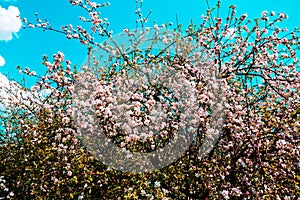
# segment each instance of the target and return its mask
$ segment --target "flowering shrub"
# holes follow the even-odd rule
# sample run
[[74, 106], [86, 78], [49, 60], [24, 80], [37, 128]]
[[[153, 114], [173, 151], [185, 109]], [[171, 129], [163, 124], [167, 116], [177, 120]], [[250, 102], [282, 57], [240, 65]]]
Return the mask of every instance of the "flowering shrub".
[[[300, 104], [299, 99], [300, 77], [297, 53], [299, 49], [299, 30], [289, 31], [276, 25], [288, 17], [284, 13], [263, 12], [261, 17], [254, 20], [247, 19], [247, 15], [236, 16], [235, 6], [230, 6], [228, 16], [224, 19], [215, 16], [214, 10], [207, 10], [200, 25], [191, 24], [184, 32], [179, 25], [172, 30], [170, 24], [156, 25], [148, 29], [145, 25], [148, 19], [142, 17], [141, 9], [137, 10], [142, 33], [124, 28], [124, 33], [130, 38], [138, 38], [146, 32], [153, 30], [152, 42], [148, 43], [146, 47], [140, 48], [141, 41], [129, 43], [129, 51], [117, 43], [108, 28], [109, 22], [99, 14], [99, 9], [110, 4], [99, 4], [88, 1], [69, 1], [72, 5], [82, 7], [90, 16], [81, 20], [91, 24], [90, 30], [80, 27], [64, 26], [60, 29], [54, 29], [49, 22], [44, 22], [37, 17], [37, 24], [32, 23], [25, 19], [28, 28], [36, 27], [62, 33], [69, 39], [78, 40], [89, 48], [86, 66], [79, 70], [72, 68], [70, 61], [66, 60], [61, 52], [53, 55], [53, 59], [43, 58], [43, 65], [48, 69], [43, 77], [28, 69], [19, 70], [38, 79], [35, 85], [29, 89], [16, 84], [3, 88], [9, 96], [0, 100], [5, 107], [2, 111], [0, 180], [1, 198], [30, 199], [46, 198], [51, 199], [242, 199], [296, 199], [300, 194], [300, 150]], [[137, 173], [113, 168], [108, 163], [102, 162], [96, 151], [100, 148], [94, 135], [82, 134], [84, 128], [93, 128], [86, 132], [93, 134], [95, 126], [100, 130], [116, 145], [133, 152], [150, 152], [164, 147], [179, 133], [178, 129], [191, 122], [193, 131], [193, 141], [184, 152], [182, 156], [168, 165]], [[211, 123], [217, 116], [216, 111], [220, 112], [220, 118], [224, 117], [220, 136], [207, 154], [201, 154], [206, 137], [210, 137], [216, 130], [211, 129]], [[80, 98], [73, 98], [79, 88], [87, 88], [92, 87], [91, 101], [81, 104]], [[96, 117], [92, 120], [77, 112], [76, 106], [92, 107]], [[132, 102], [124, 115], [114, 109], [114, 101], [123, 101]], [[126, 84], [133, 85], [131, 80], [137, 85], [127, 97], [114, 89]], [[179, 84], [171, 90], [162, 83], [172, 75], [176, 75]], [[214, 87], [210, 82], [211, 74], [220, 81], [223, 93], [214, 92]], [[218, 110], [218, 106], [214, 107], [215, 93], [225, 98], [223, 110]], [[162, 118], [151, 118], [151, 112], [159, 102], [164, 115], [155, 115]], [[153, 77], [140, 82], [134, 82], [134, 77], [149, 74]], [[194, 97], [179, 99], [175, 88], [180, 88], [180, 94], [186, 97], [191, 90]], [[109, 42], [100, 44], [91, 34], [101, 37], [107, 37]], [[192, 101], [192, 106], [196, 111], [192, 112], [182, 106]], [[97, 50], [110, 56], [102, 58], [94, 56]], [[156, 122], [164, 122], [148, 131], [147, 127]], [[153, 164], [164, 158], [154, 157]], [[86, 78], [78, 85], [80, 78]], [[159, 49], [154, 48], [160, 43]], [[136, 127], [136, 133], [131, 127]], [[219, 3], [215, 8], [220, 9]], [[146, 163], [138, 161], [141, 165]]]

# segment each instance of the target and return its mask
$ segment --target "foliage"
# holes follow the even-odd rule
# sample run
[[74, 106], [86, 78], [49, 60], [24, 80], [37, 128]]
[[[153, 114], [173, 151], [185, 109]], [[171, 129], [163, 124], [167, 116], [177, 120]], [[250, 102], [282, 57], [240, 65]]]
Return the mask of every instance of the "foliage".
[[[90, 69], [98, 75], [99, 85], [105, 90], [95, 94], [96, 106], [105, 103], [109, 104], [107, 96], [110, 84], [117, 83], [120, 73], [124, 81], [131, 70], [136, 69], [139, 63], [160, 63], [180, 73], [195, 86], [195, 90], [199, 96], [198, 103], [203, 112], [198, 122], [199, 131], [194, 143], [189, 148], [182, 157], [165, 168], [145, 173], [125, 173], [109, 167], [99, 162], [95, 156], [86, 149], [79, 136], [72, 107], [73, 103], [74, 82], [81, 72], [71, 68], [71, 61], [65, 60], [63, 52], [54, 53], [52, 61], [45, 57], [43, 64], [47, 69], [46, 75], [40, 77], [28, 69], [23, 70], [24, 73], [38, 78], [37, 83], [30, 90], [16, 85], [5, 89], [9, 96], [0, 100], [6, 107], [1, 116], [3, 125], [0, 152], [0, 179], [1, 197], [21, 199], [169, 199], [296, 199], [300, 194], [300, 144], [300, 110], [299, 93], [300, 83], [299, 62], [297, 56], [299, 49], [299, 30], [289, 31], [276, 25], [288, 18], [284, 13], [263, 12], [261, 17], [254, 20], [247, 19], [247, 15], [236, 16], [235, 5], [229, 8], [228, 16], [223, 20], [218, 16], [220, 5], [208, 10], [200, 25], [192, 24], [183, 31], [181, 26], [175, 27], [155, 24], [150, 30], [156, 30], [156, 42], [162, 41], [166, 46], [175, 44], [183, 49], [174, 54], [168, 54], [168, 47], [155, 54], [150, 47], [148, 52], [142, 49], [141, 53], [126, 51], [115, 42], [109, 29], [109, 23], [100, 16], [99, 10], [110, 4], [99, 4], [88, 1], [69, 1], [71, 5], [78, 6], [87, 11], [89, 18], [80, 18], [91, 25], [90, 30], [70, 25], [65, 26], [60, 29], [54, 29], [49, 22], [43, 22], [37, 17], [37, 25], [24, 20], [29, 28], [37, 27], [62, 33], [69, 39], [78, 40], [89, 48], [88, 55], [96, 48], [111, 48], [97, 42], [96, 34], [99, 38], [106, 37], [118, 48], [110, 51], [113, 59], [106, 71], [96, 62], [90, 62]], [[210, 97], [205, 78], [200, 73], [202, 65], [193, 65], [192, 57], [186, 56], [195, 53], [194, 45], [200, 47], [201, 53], [209, 53], [209, 60], [201, 63], [216, 68], [216, 76], [222, 80], [226, 99], [224, 111], [226, 115], [221, 137], [210, 153], [204, 157], [199, 157], [199, 149], [203, 138], [207, 133], [210, 117]], [[117, 144], [135, 151], [151, 151], [152, 147], [148, 140], [143, 143], [144, 147], [140, 149], [141, 145], [132, 135], [108, 129], [106, 134]], [[149, 19], [143, 18], [140, 8], [136, 11], [142, 29], [146, 29], [145, 23]], [[167, 134], [159, 141], [166, 141], [173, 135], [174, 129], [167, 129]], [[104, 119], [109, 110], [99, 108], [99, 118]], [[136, 36], [134, 30], [123, 29], [125, 34]], [[170, 124], [175, 123], [178, 115], [174, 115]], [[154, 91], [164, 91], [157, 86]], [[171, 33], [171, 39], [163, 37]], [[117, 71], [116, 66], [121, 66], [121, 70]], [[158, 146], [156, 139], [154, 144]]]

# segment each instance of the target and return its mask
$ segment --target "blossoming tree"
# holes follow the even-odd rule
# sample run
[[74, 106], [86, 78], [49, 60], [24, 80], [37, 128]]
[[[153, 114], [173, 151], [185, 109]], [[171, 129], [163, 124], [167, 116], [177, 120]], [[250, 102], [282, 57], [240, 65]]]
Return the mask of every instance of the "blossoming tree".
[[[37, 18], [36, 24], [24, 19], [27, 28], [39, 28], [63, 33], [69, 39], [75, 39], [88, 47], [87, 60], [82, 69], [75, 69], [61, 51], [53, 55], [53, 59], [43, 57], [43, 64], [46, 68], [46, 75], [40, 76], [28, 69], [19, 69], [24, 73], [38, 78], [36, 84], [29, 89], [16, 84], [2, 88], [9, 96], [0, 100], [5, 108], [2, 112], [0, 185], [2, 197], [21, 199], [51, 198], [84, 199], [278, 199], [296, 199], [300, 194], [300, 157], [299, 153], [300, 113], [299, 91], [300, 83], [299, 62], [297, 56], [299, 49], [299, 29], [289, 31], [277, 25], [288, 17], [284, 13], [265, 12], [258, 18], [253, 20], [247, 19], [247, 15], [236, 16], [235, 5], [229, 8], [228, 16], [224, 19], [218, 16], [220, 1], [216, 6], [217, 13], [211, 8], [202, 17], [202, 24], [192, 24], [183, 31], [181, 26], [173, 27], [170, 23], [146, 27], [148, 17], [144, 18], [139, 8], [136, 12], [140, 28], [134, 30], [124, 29], [123, 35], [130, 41], [128, 46], [119, 43], [108, 28], [108, 21], [100, 16], [99, 10], [108, 5], [87, 1], [69, 0], [71, 5], [80, 7], [88, 13], [88, 18], [81, 17], [82, 22], [90, 23], [90, 29], [68, 25], [55, 30], [49, 22]], [[180, 144], [186, 140], [191, 142], [177, 158], [167, 165], [154, 165], [167, 158], [162, 156], [155, 156], [150, 159], [152, 166], [143, 171], [128, 171], [110, 165], [112, 161], [101, 162], [103, 157], [110, 151], [98, 152], [101, 147], [98, 143], [100, 136], [94, 133], [100, 130], [116, 146], [130, 152], [149, 153], [165, 147], [182, 132], [178, 131], [187, 124], [192, 133], [183, 132], [192, 137], [184, 137]], [[218, 118], [222, 121], [221, 128], [208, 152], [203, 154], [206, 138], [212, 137], [219, 130], [211, 128], [218, 125]], [[124, 94], [115, 89], [127, 84], [130, 85], [131, 92]], [[173, 83], [171, 89], [167, 87], [174, 74], [179, 84]], [[163, 112], [153, 116], [152, 112], [158, 104]], [[95, 35], [108, 38], [106, 43], [99, 43]], [[125, 112], [116, 112], [116, 102], [124, 107]], [[93, 119], [90, 118], [88, 107], [94, 112]], [[141, 160], [137, 160], [141, 166], [148, 164]], [[217, 80], [216, 84], [211, 84], [211, 79]], [[81, 99], [78, 91], [86, 98]], [[119, 165], [130, 166], [123, 164], [121, 159]], [[142, 75], [143, 79], [135, 79]]]

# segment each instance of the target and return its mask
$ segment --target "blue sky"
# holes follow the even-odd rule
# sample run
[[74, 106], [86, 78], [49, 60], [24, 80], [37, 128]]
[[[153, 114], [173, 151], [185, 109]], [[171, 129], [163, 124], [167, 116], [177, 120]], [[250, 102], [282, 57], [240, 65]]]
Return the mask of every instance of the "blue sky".
[[[27, 67], [40, 73], [44, 73], [45, 69], [41, 64], [42, 60], [42, 55], [46, 54], [50, 57], [55, 53], [61, 51], [65, 54], [66, 58], [72, 61], [72, 64], [80, 65], [86, 57], [86, 47], [73, 40], [67, 40], [64, 35], [53, 32], [44, 32], [39, 29], [30, 30], [28, 29], [21, 29], [14, 33], [18, 25], [18, 21], [14, 21], [16, 28], [11, 24], [5, 24], [5, 20], [1, 20], [1, 13], [3, 19], [3, 10], [8, 10], [9, 6], [13, 6], [19, 10], [21, 18], [25, 17], [32, 21], [36, 19], [34, 13], [38, 12], [41, 18], [47, 18], [55, 28], [68, 24], [79, 25], [78, 15], [86, 15], [80, 8], [71, 6], [67, 0], [0, 0], [0, 40], [0, 64], [1, 58], [5, 59], [5, 65], [0, 68], [0, 73], [4, 74], [9, 73], [10, 77], [20, 81], [22, 77], [18, 72], [15, 66]], [[172, 21], [176, 23], [176, 13], [180, 23], [187, 25], [191, 19], [196, 22], [200, 22], [200, 16], [205, 12], [206, 6], [205, 0], [144, 0], [143, 10], [145, 15], [151, 10], [154, 11], [149, 21], [149, 25], [153, 25], [154, 19], [159, 24]], [[237, 5], [237, 10], [238, 14], [247, 13], [249, 18], [259, 17], [263, 10], [288, 13], [289, 19], [284, 25], [291, 29], [296, 26], [300, 26], [300, 18], [298, 13], [300, 8], [300, 0], [223, 0], [222, 5], [223, 13], [227, 13], [227, 7], [232, 4]], [[120, 32], [125, 28], [134, 28], [135, 24], [136, 16], [133, 14], [135, 10], [135, 0], [110, 0], [111, 7], [107, 7], [102, 10], [102, 16], [108, 18], [111, 23], [111, 29], [116, 33]], [[9, 9], [13, 13], [17, 10], [12, 7]], [[215, 1], [209, 0], [211, 5], [215, 5]], [[11, 31], [12, 38], [9, 38], [9, 31]], [[95, 0], [100, 3], [104, 3], [103, 1]]]

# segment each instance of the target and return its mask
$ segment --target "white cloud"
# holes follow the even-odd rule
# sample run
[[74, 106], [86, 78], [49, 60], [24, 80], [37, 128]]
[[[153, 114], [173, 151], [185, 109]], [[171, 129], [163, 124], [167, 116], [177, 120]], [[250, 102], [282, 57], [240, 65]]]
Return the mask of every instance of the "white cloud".
[[0, 73], [0, 99], [1, 97], [0, 102], [0, 110], [3, 110], [4, 109], [4, 105], [1, 103], [4, 103], [7, 97], [8, 97], [6, 91], [7, 86], [8, 88], [9, 82], [9, 81], [6, 76], [5, 76]]
[[1, 73], [0, 74], [0, 109], [7, 108], [8, 108], [15, 103], [23, 101], [24, 103], [24, 96], [25, 98], [25, 102], [28, 95], [29, 93], [23, 90], [22, 91], [20, 85], [16, 82], [14, 81], [10, 81], [6, 76]]
[[228, 39], [232, 39], [236, 36], [235, 31], [236, 33], [236, 29], [234, 28], [228, 28], [226, 31], [226, 33], [225, 38]]
[[6, 110], [6, 111], [10, 110], [14, 108], [19, 108], [23, 106], [21, 105], [25, 105], [33, 109], [33, 110], [38, 109], [42, 106], [43, 102], [43, 101], [47, 96], [51, 94], [51, 89], [45, 89], [41, 91], [38, 92], [30, 90], [24, 90], [24, 89], [20, 84], [15, 81], [11, 81], [4, 75], [0, 72], [0, 111]]
[[19, 18], [20, 13], [18, 7], [13, 6], [9, 6], [7, 9], [3, 8], [0, 5], [0, 40], [4, 40], [7, 41], [12, 39], [13, 38], [13, 34], [15, 34], [20, 30], [22, 26], [22, 22], [20, 16]]
[[[2, 85], [3, 86], [8, 86], [9, 82], [8, 78], [1, 73], [0, 74], [0, 89]], [[1, 92], [3, 90], [0, 90], [0, 94]]]
[[4, 66], [5, 64], [5, 60], [0, 54], [0, 66]]

